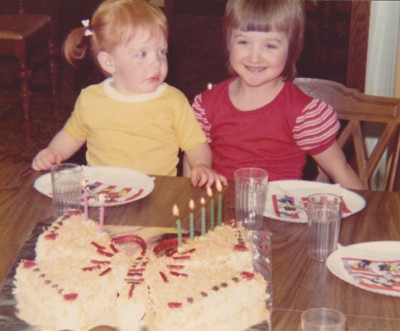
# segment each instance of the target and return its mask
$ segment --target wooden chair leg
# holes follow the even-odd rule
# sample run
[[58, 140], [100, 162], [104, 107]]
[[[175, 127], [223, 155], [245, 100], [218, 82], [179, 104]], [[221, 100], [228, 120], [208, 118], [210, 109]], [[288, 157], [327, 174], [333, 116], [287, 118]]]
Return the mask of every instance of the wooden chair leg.
[[59, 106], [60, 105], [59, 101], [58, 88], [58, 69], [57, 52], [54, 41], [51, 37], [48, 41], [49, 68], [50, 72], [51, 84], [51, 102], [53, 109], [53, 116], [56, 118], [61, 118]]
[[32, 135], [32, 127], [30, 117], [30, 113], [31, 95], [32, 95], [29, 84], [29, 80], [32, 74], [30, 70], [27, 65], [27, 61], [24, 59], [19, 59], [19, 64], [20, 68], [19, 69], [18, 76], [20, 80], [21, 99], [23, 114], [23, 120], [22, 127], [25, 138], [27, 141], [31, 141]]

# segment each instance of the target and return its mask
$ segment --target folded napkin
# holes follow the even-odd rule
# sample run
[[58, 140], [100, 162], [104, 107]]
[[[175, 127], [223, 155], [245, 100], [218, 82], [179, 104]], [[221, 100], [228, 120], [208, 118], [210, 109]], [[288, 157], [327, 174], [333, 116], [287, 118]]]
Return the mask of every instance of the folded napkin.
[[[270, 182], [265, 214], [265, 216], [275, 215], [278, 219], [301, 223], [307, 223], [307, 217], [306, 210], [307, 204], [307, 196], [318, 193], [327, 193], [342, 196], [342, 187], [338, 184], [331, 184], [302, 181], [279, 181], [279, 182]], [[344, 215], [351, 213], [344, 200], [343, 202], [342, 209]]]

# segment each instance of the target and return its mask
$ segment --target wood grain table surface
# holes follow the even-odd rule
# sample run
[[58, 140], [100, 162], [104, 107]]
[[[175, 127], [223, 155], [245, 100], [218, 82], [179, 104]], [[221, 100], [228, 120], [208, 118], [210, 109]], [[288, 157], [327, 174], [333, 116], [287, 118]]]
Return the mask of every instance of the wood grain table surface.
[[[272, 219], [264, 218], [264, 228], [272, 231], [272, 279], [273, 297], [272, 330], [281, 331], [300, 330], [300, 316], [303, 311], [312, 307], [329, 307], [342, 311], [347, 317], [347, 331], [400, 330], [400, 297], [385, 296], [360, 289], [341, 280], [332, 274], [324, 264], [310, 259], [307, 254], [307, 225], [282, 222]], [[19, 175], [23, 174], [30, 165], [0, 160], [0, 282], [4, 280], [15, 262], [22, 247], [37, 223], [52, 223], [51, 206], [51, 199], [37, 192], [33, 187], [34, 180], [42, 174], [31, 172], [20, 179], [21, 187], [12, 191], [3, 188], [16, 182]], [[189, 202], [192, 198], [196, 203], [195, 218], [196, 227], [200, 229], [200, 202], [201, 196], [208, 200], [205, 188], [193, 188], [188, 178], [155, 176], [155, 188], [147, 197], [129, 204], [105, 208], [106, 224], [174, 227], [176, 218], [172, 215], [172, 204], [178, 205], [184, 229], [189, 223]], [[366, 199], [367, 203], [365, 208], [359, 212], [344, 219], [341, 226], [340, 245], [349, 245], [362, 242], [394, 240], [400, 241], [400, 193], [396, 192], [359, 191], [358, 193]], [[234, 218], [234, 187], [231, 183], [223, 190], [223, 220]], [[98, 219], [98, 208], [90, 208], [89, 212], [92, 219]], [[214, 200], [217, 193], [214, 189]]]

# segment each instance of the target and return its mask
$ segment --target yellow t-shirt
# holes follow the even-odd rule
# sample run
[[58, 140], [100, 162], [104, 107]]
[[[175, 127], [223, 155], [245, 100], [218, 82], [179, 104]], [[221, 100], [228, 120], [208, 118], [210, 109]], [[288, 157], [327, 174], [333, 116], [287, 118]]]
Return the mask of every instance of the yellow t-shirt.
[[89, 166], [101, 165], [127, 167], [152, 175], [177, 175], [176, 167], [179, 161], [178, 154], [179, 148], [185, 151], [205, 142], [206, 140], [202, 130], [193, 114], [187, 99], [181, 91], [165, 83], [160, 86], [154, 93], [138, 95], [124, 95], [115, 90], [111, 85], [112, 79], [108, 78], [100, 84], [90, 86], [82, 90], [76, 102], [74, 111], [64, 127], [65, 131], [74, 138], [87, 141], [87, 149], [86, 158]]

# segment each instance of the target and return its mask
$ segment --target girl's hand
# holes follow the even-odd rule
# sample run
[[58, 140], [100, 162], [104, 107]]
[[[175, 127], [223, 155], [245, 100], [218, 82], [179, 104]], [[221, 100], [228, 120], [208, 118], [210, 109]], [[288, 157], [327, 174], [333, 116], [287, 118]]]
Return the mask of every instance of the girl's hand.
[[58, 164], [62, 162], [62, 157], [61, 153], [57, 150], [50, 148], [46, 148], [42, 150], [35, 156], [35, 157], [32, 162], [32, 169], [36, 171], [42, 171], [49, 170], [53, 165]]
[[204, 186], [204, 185], [208, 187], [211, 186], [218, 181], [220, 181], [223, 185], [227, 185], [227, 179], [223, 176], [219, 174], [214, 171], [209, 167], [205, 165], [198, 165], [191, 169], [191, 181], [193, 186]]

